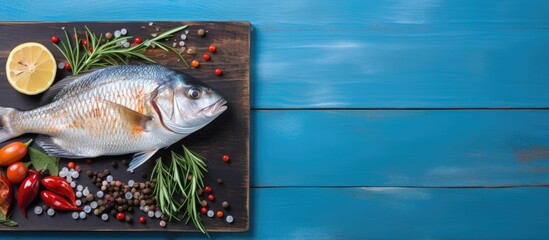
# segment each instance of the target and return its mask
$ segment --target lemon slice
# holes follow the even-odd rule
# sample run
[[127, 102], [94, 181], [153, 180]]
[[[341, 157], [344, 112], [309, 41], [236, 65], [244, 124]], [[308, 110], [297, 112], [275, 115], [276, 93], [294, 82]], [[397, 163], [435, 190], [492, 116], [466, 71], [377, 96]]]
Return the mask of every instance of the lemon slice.
[[15, 47], [10, 53], [6, 65], [6, 75], [9, 82], [13, 88], [22, 93], [29, 95], [35, 95], [43, 92], [51, 86], [54, 80], [57, 70], [56, 62], [50, 51], [40, 43], [28, 42]]

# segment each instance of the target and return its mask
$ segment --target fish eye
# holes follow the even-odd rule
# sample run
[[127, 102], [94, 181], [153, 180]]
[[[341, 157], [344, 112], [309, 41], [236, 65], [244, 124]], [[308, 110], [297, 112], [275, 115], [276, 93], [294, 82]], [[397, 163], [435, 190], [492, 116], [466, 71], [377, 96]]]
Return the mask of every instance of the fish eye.
[[200, 97], [202, 93], [200, 89], [196, 87], [193, 87], [189, 89], [188, 93], [188, 97], [193, 99], [197, 99], [200, 98]]

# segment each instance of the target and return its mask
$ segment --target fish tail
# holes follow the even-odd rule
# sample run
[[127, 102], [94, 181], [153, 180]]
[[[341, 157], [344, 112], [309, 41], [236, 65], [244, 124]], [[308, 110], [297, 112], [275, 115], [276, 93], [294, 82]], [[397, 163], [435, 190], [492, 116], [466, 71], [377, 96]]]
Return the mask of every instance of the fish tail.
[[2, 107], [0, 107], [0, 143], [4, 142], [8, 140], [17, 136], [21, 135], [20, 133], [16, 133], [13, 129], [10, 124], [11, 122], [11, 118], [16, 111], [17, 113], [17, 110], [12, 108]]

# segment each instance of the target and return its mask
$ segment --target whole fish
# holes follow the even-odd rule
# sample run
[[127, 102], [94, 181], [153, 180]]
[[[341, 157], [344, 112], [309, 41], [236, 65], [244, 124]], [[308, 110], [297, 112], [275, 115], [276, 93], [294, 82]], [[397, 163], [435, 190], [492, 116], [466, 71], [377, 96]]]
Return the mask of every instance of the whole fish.
[[94, 157], [106, 155], [118, 155], [135, 153], [127, 171], [132, 171], [151, 157], [161, 148], [167, 147], [208, 124], [227, 109], [225, 99], [204, 83], [189, 75], [177, 72], [159, 65], [123, 65], [103, 68], [87, 74], [63, 80], [53, 86], [45, 93], [44, 98], [52, 100], [49, 104], [27, 111], [21, 111], [11, 108], [0, 107], [0, 143], [26, 133], [42, 134], [36, 138], [36, 143], [50, 155], [73, 159]]

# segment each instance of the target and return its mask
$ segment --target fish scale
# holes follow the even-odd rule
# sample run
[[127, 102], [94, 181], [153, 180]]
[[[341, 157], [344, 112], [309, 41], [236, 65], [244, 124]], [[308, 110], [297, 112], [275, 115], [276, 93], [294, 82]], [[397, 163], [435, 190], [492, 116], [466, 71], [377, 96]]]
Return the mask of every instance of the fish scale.
[[0, 135], [0, 142], [25, 133], [36, 133], [41, 135], [35, 140], [48, 154], [72, 159], [132, 153], [136, 153], [128, 170], [133, 170], [153, 155], [158, 149], [166, 147], [205, 126], [227, 109], [224, 99], [207, 85], [189, 75], [179, 73], [159, 65], [143, 65], [133, 66], [129, 65], [104, 68], [76, 78], [61, 81], [58, 86], [52, 87], [52, 92], [44, 95], [54, 97], [52, 102], [39, 108], [27, 111], [20, 111], [10, 108], [0, 107], [1, 124]]

